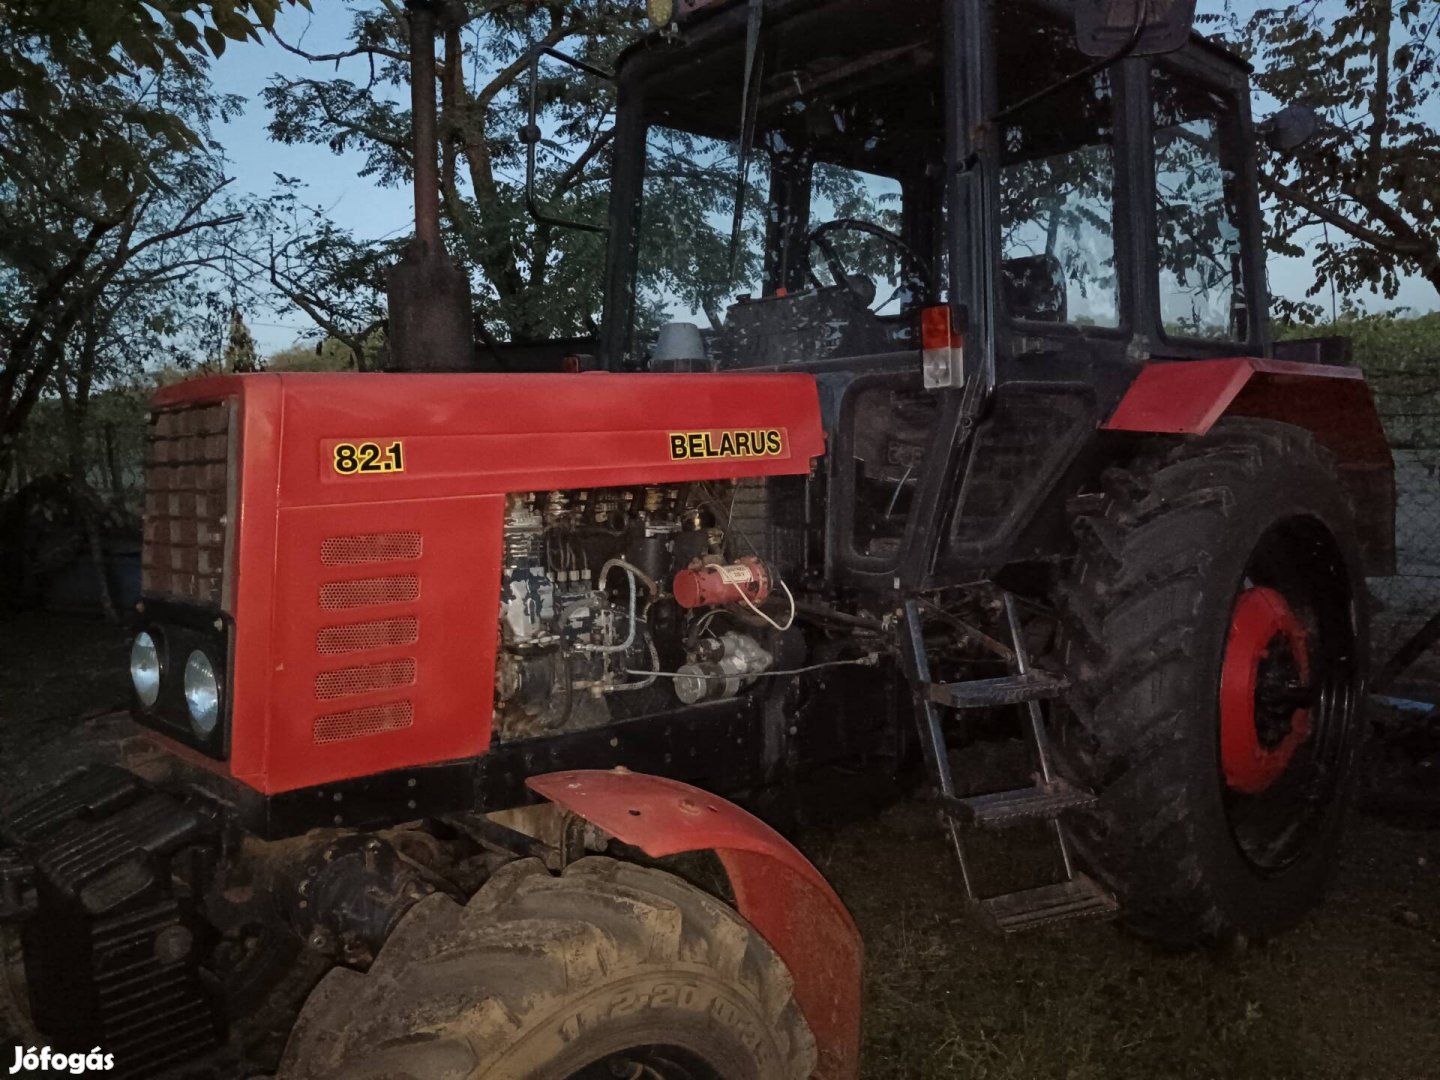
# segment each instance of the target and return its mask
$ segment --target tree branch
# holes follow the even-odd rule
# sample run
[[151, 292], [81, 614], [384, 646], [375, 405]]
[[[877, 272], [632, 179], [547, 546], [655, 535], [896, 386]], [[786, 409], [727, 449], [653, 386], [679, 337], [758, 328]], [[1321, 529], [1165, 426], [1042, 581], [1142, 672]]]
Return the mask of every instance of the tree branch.
[[51, 306], [83, 269], [102, 238], [118, 224], [118, 219], [107, 222], [96, 222], [71, 258], [39, 290], [31, 304], [31, 312], [26, 322], [8, 346], [4, 365], [0, 372], [0, 422], [0, 429], [13, 430], [19, 426], [14, 422], [17, 412], [22, 421], [27, 408], [21, 409], [25, 396], [22, 387], [21, 402], [14, 402], [14, 395], [23, 371], [30, 369], [28, 358], [49, 315]]
[[1375, 85], [1372, 89], [1370, 106], [1371, 120], [1369, 132], [1366, 174], [1369, 188], [1378, 189], [1382, 158], [1381, 153], [1388, 123], [1390, 100], [1390, 51], [1392, 10], [1390, 0], [1372, 0], [1372, 9], [1376, 20], [1373, 50], [1376, 67]]
[[1405, 240], [1389, 233], [1383, 233], [1364, 226], [1296, 188], [1261, 172], [1259, 176], [1261, 187], [1271, 194], [1302, 208], [1321, 220], [1340, 229], [1351, 236], [1384, 251], [1408, 257], [1417, 257], [1425, 254], [1427, 247], [1423, 242]]
[[360, 46], [341, 52], [322, 54], [314, 54], [286, 42], [277, 31], [272, 31], [272, 37], [283, 49], [310, 62], [334, 62], [338, 65], [339, 61], [363, 55], [379, 55], [395, 60], [408, 63], [411, 58], [409, 53], [374, 45]]

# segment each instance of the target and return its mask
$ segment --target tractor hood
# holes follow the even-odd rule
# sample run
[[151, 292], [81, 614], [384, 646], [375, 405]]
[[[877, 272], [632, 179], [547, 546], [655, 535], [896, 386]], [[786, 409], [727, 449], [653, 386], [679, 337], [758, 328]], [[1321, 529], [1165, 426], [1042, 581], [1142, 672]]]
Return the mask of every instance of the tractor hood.
[[[266, 374], [199, 379], [160, 390], [153, 403], [147, 470], [144, 625], [162, 652], [160, 697], [135, 715], [197, 763], [269, 795], [384, 771], [476, 758], [490, 747], [507, 497], [513, 493], [677, 486], [697, 481], [808, 473], [825, 448], [816, 382], [807, 374], [586, 375]], [[221, 707], [209, 730], [195, 730], [186, 718], [179, 675], [194, 652], [204, 653]]]

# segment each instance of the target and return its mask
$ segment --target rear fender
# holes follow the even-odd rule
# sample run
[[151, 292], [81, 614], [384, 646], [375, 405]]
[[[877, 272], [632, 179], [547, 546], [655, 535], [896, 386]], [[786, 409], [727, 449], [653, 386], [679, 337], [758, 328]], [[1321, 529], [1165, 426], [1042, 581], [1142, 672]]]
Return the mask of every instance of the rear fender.
[[1394, 519], [1396, 502], [1393, 459], [1370, 388], [1357, 368], [1256, 358], [1155, 362], [1143, 368], [1103, 427], [1103, 431], [1205, 435], [1222, 416], [1243, 416], [1276, 420], [1304, 428], [1335, 455], [1344, 484], [1354, 506], [1358, 538], [1367, 573], [1375, 576], [1395, 573]]
[[739, 807], [693, 786], [654, 776], [619, 770], [553, 773], [528, 779], [530, 789], [621, 841], [657, 858], [713, 849], [728, 874], [738, 909], [785, 962], [793, 976], [795, 998], [818, 1042], [818, 1080], [851, 1080], [858, 1076], [860, 1042], [862, 946], [859, 932], [842, 902], [815, 867], [778, 833]]

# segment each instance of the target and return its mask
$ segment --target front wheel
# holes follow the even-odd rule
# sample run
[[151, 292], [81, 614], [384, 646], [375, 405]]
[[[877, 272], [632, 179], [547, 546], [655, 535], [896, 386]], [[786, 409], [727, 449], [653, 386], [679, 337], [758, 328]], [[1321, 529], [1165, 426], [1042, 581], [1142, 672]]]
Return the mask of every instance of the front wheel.
[[1118, 893], [1127, 923], [1144, 936], [1178, 947], [1238, 935], [1265, 937], [1287, 928], [1317, 902], [1333, 862], [1359, 740], [1364, 648], [1363, 583], [1349, 505], [1328, 455], [1303, 430], [1266, 421], [1226, 419], [1204, 438], [1157, 447], [1105, 475], [1102, 492], [1076, 500], [1079, 555], [1059, 598], [1064, 615], [1055, 661], [1069, 677], [1073, 688], [1053, 719], [1063, 767], [1100, 796], [1098, 806], [1077, 816], [1071, 831], [1081, 861]]
[[805, 1080], [817, 1060], [814, 1040], [792, 996], [789, 971], [761, 937], [729, 907], [668, 873], [592, 856], [554, 877], [536, 860], [521, 860], [500, 870], [464, 908], [442, 896], [428, 898], [411, 911], [387, 942], [367, 974], [338, 968], [323, 980], [300, 1015], [278, 1074], [281, 1080], [583, 1080]]

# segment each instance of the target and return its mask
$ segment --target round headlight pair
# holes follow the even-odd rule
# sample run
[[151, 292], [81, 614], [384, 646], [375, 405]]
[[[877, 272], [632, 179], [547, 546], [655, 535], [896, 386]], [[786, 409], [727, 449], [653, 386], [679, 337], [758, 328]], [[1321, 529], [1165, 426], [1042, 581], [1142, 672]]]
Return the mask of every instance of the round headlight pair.
[[154, 639], [148, 632], [140, 632], [132, 644], [129, 665], [130, 674], [137, 698], [145, 708], [153, 707], [158, 699], [161, 679], [159, 649]]
[[[212, 662], [203, 651], [196, 649], [189, 654], [183, 674], [183, 690], [192, 727], [197, 737], [208, 738], [218, 725], [220, 697], [219, 686]], [[161, 679], [161, 666], [159, 649], [155, 639], [150, 633], [141, 631], [133, 642], [130, 657], [130, 673], [137, 698], [143, 707], [150, 708], [158, 702]]]
[[220, 697], [218, 681], [209, 657], [201, 650], [191, 651], [184, 670], [184, 693], [193, 729], [198, 736], [205, 738], [212, 734], [218, 722]]

